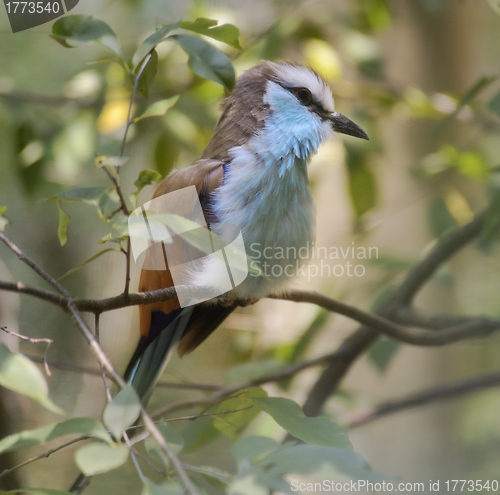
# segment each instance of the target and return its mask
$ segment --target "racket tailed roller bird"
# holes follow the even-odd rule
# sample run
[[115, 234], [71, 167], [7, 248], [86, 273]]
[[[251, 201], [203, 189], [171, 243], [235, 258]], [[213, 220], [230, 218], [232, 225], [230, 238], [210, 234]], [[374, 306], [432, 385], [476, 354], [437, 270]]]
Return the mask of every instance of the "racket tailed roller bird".
[[[250, 262], [257, 270], [230, 291], [210, 300], [188, 307], [181, 307], [178, 299], [140, 306], [140, 341], [125, 374], [143, 400], [147, 400], [167, 361], [170, 351], [177, 345], [178, 354], [182, 356], [194, 350], [224, 321], [236, 307], [282, 291], [301, 265], [300, 248], [309, 249], [314, 241], [315, 229], [315, 211], [306, 165], [322, 143], [336, 132], [364, 139], [369, 137], [359, 126], [335, 110], [331, 91], [327, 83], [312, 69], [293, 63], [265, 61], [243, 73], [238, 79], [232, 93], [223, 100], [221, 113], [210, 141], [200, 158], [192, 166], [171, 172], [159, 185], [154, 194], [153, 199], [190, 186], [195, 186], [208, 227], [221, 236], [224, 225], [236, 226], [241, 232]], [[167, 263], [164, 270], [142, 269], [138, 290], [147, 291], [175, 286]], [[208, 287], [215, 284], [214, 263], [207, 261], [191, 276], [193, 286]], [[292, 257], [274, 256], [280, 247]]]

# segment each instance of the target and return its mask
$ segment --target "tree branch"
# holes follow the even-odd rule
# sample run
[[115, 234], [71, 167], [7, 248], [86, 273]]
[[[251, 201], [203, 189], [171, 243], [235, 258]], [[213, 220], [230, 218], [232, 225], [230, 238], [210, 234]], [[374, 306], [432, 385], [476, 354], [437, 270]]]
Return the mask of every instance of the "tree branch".
[[[63, 288], [58, 282], [40, 268], [0, 231], [0, 240], [10, 248], [17, 256], [48, 283], [69, 300], [67, 310], [71, 317], [75, 325], [83, 336], [100, 365], [109, 375], [122, 390], [127, 384], [123, 378], [116, 370], [108, 357], [105, 353], [97, 340], [77, 309], [70, 293]], [[198, 495], [196, 490], [175, 453], [168, 444], [161, 433], [143, 407], [141, 413], [146, 428], [167, 456], [174, 467], [185, 488], [190, 495]]]
[[[157, 383], [156, 387], [179, 389], [185, 389], [205, 391], [212, 391], [220, 389], [220, 385], [215, 384], [182, 382], [174, 382], [162, 380]], [[47, 362], [50, 367], [58, 369], [62, 369], [75, 372], [88, 374], [98, 376], [102, 376], [101, 371], [96, 368], [93, 368], [85, 366], [49, 360]], [[31, 361], [42, 364], [44, 363], [44, 359], [38, 356], [26, 355]]]
[[273, 382], [278, 382], [292, 377], [306, 369], [338, 359], [343, 357], [345, 350], [341, 348], [333, 352], [305, 361], [284, 368], [268, 375], [245, 382], [229, 386], [219, 386], [211, 397], [178, 402], [160, 409], [152, 413], [152, 417], [160, 417], [178, 410], [188, 409], [194, 407], [210, 407], [230, 396], [235, 393], [245, 389]]
[[481, 233], [484, 223], [486, 212], [479, 214], [470, 222], [464, 226], [453, 231], [443, 237], [430, 252], [409, 274], [390, 299], [389, 307], [409, 306], [418, 292], [422, 287], [433, 275], [438, 268], [446, 261], [459, 251], [467, 244]]
[[71, 298], [70, 294], [54, 279], [35, 263], [27, 256], [13, 243], [0, 231], [0, 240], [13, 252], [17, 255], [19, 259], [27, 265], [58, 292], [62, 295], [69, 299]]
[[467, 316], [429, 313], [410, 307], [401, 307], [399, 308], [393, 308], [390, 315], [391, 320], [405, 326], [411, 326], [429, 329], [432, 330], [441, 330], [446, 328], [476, 321], [484, 318], [491, 322], [500, 321], [498, 320], [480, 316]]
[[[423, 327], [440, 329], [439, 333], [431, 333], [407, 329], [379, 315], [365, 311], [335, 299], [313, 292], [295, 290], [279, 295], [270, 296], [271, 298], [315, 304], [328, 310], [345, 316], [393, 338], [409, 344], [425, 346], [443, 345], [468, 338], [485, 336], [494, 331], [500, 329], [500, 321], [483, 316], [471, 318], [448, 316], [437, 316], [432, 320], [420, 313], [414, 311], [410, 313], [408, 308], [394, 308], [387, 313], [391, 318], [405, 320], [406, 324], [419, 326], [418, 321], [424, 323]], [[21, 292], [39, 297], [55, 304], [66, 310], [71, 302], [79, 311], [88, 311], [97, 314], [134, 305], [148, 304], [170, 300], [176, 297], [178, 293], [183, 294], [194, 294], [203, 289], [186, 286], [180, 286], [140, 293], [124, 294], [110, 298], [99, 300], [74, 299], [62, 298], [48, 291], [13, 283], [0, 282], [0, 289]], [[445, 329], [445, 321], [455, 324]]]
[[16, 282], [14, 283], [10, 282], [0, 281], [0, 290], [3, 290], [11, 292], [16, 292], [21, 294], [25, 294], [33, 296], [51, 303], [63, 308], [67, 307], [68, 299], [60, 295], [48, 290], [27, 285], [21, 282]]
[[41, 343], [46, 343], [46, 348], [43, 357], [43, 365], [46, 375], [50, 377], [52, 374], [49, 367], [47, 359], [47, 355], [51, 345], [53, 344], [53, 340], [48, 338], [31, 338], [27, 336], [9, 330], [4, 326], [0, 326], [0, 330], [4, 331], [4, 332], [17, 338], [34, 344]]
[[5, 469], [0, 473], [0, 479], [7, 475], [22, 467], [23, 467], [43, 458], [48, 458], [50, 455], [76, 443], [91, 438], [87, 436], [81, 436], [58, 446], [39, 455], [28, 459], [16, 465], [11, 468]]
[[430, 346], [443, 345], [472, 337], [484, 336], [500, 328], [500, 320], [496, 320], [485, 317], [478, 317], [461, 321], [458, 325], [443, 329], [438, 332], [432, 333], [425, 331], [407, 329], [391, 321], [376, 314], [364, 311], [340, 301], [315, 292], [299, 291], [292, 291], [276, 298], [299, 302], [305, 302], [315, 304], [329, 311], [346, 316], [379, 332], [402, 342], [422, 346]]
[[[483, 212], [475, 217], [469, 224], [455, 230], [444, 237], [437, 243], [431, 251], [416, 267], [412, 269], [403, 282], [394, 292], [378, 313], [382, 316], [390, 318], [393, 310], [408, 306], [416, 294], [442, 264], [472, 240], [480, 234], [484, 223], [485, 213]], [[346, 354], [337, 360], [330, 362], [311, 390], [303, 407], [305, 414], [309, 416], [317, 416], [328, 398], [333, 392], [355, 360], [378, 338], [378, 332], [367, 326], [362, 326], [340, 345], [346, 349]]]
[[401, 398], [387, 401], [375, 407], [360, 411], [355, 412], [349, 415], [350, 418], [347, 423], [349, 428], [355, 428], [363, 425], [385, 416], [438, 401], [452, 399], [458, 397], [486, 388], [500, 386], [500, 370], [489, 374], [463, 380], [457, 382], [436, 387]]

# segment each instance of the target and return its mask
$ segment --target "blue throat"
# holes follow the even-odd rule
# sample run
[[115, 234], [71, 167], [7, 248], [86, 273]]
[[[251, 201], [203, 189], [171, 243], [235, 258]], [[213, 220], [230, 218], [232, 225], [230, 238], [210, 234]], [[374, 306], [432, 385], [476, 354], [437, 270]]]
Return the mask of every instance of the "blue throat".
[[[327, 136], [320, 121], [312, 119], [309, 111], [301, 106], [285, 113], [275, 107], [281, 103], [286, 104], [287, 94], [278, 96], [270, 107], [274, 109], [261, 132], [250, 139], [248, 143], [230, 150], [231, 160], [224, 170], [224, 181], [213, 197], [213, 208], [219, 222], [237, 225], [242, 231], [247, 253], [257, 265], [268, 264], [281, 266], [303, 264], [301, 259], [270, 259], [262, 253], [274, 252], [278, 248], [292, 248], [299, 252], [300, 248], [309, 248], [314, 239], [315, 229], [315, 211], [307, 173], [308, 160]], [[235, 289], [237, 295], [244, 297], [261, 297], [279, 289], [292, 277], [295, 270], [289, 269], [286, 276], [256, 277], [249, 276], [243, 284]]]

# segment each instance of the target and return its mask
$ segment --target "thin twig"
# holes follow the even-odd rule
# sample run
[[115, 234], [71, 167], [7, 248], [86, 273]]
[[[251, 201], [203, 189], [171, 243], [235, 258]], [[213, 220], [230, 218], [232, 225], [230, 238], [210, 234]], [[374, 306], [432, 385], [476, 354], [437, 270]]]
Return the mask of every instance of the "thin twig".
[[166, 470], [158, 467], [147, 457], [140, 452], [136, 449], [132, 447], [130, 451], [134, 453], [136, 457], [141, 459], [141, 460], [147, 464], [158, 473], [164, 475], [166, 475]]
[[252, 408], [254, 406], [249, 406], [247, 407], [233, 410], [225, 411], [195, 415], [180, 417], [166, 419], [163, 421], [170, 422], [189, 420], [193, 420], [197, 419], [201, 417], [205, 417], [220, 416], [230, 414], [247, 410]]
[[12, 251], [17, 255], [19, 259], [27, 265], [44, 280], [61, 294], [67, 298], [71, 298], [69, 292], [63, 287], [53, 278], [49, 275], [41, 268], [35, 263], [1, 232], [0, 233], [0, 240]]
[[[184, 389], [188, 390], [211, 391], [219, 390], [220, 386], [216, 384], [181, 382], [175, 382], [162, 380], [157, 383], [157, 387], [163, 388]], [[66, 370], [98, 376], [101, 376], [101, 371], [95, 368], [91, 368], [91, 367], [61, 362], [57, 361], [48, 360], [48, 365], [53, 368]], [[29, 359], [35, 362], [43, 364], [43, 359], [38, 356], [26, 355]]]
[[268, 383], [281, 381], [290, 378], [304, 370], [322, 364], [343, 358], [347, 349], [339, 348], [338, 350], [303, 362], [288, 366], [283, 369], [259, 378], [245, 382], [229, 386], [222, 386], [211, 396], [206, 398], [181, 401], [159, 409], [151, 414], [154, 418], [170, 414], [175, 411], [187, 409], [195, 407], [211, 407], [228, 397], [240, 391], [253, 387], [262, 385]]
[[133, 124], [132, 113], [134, 103], [139, 81], [142, 74], [150, 60], [152, 56], [150, 51], [145, 58], [139, 70], [136, 74], [134, 78], [134, 82], [128, 111], [127, 120], [126, 126], [123, 138], [121, 144], [119, 154], [118, 156], [122, 157], [124, 151], [126, 140], [130, 126]]
[[[202, 417], [206, 417], [223, 416], [229, 414], [243, 411], [251, 408], [254, 406], [249, 406], [244, 408], [226, 411], [217, 412], [211, 413], [206, 413], [181, 417], [168, 418], [168, 419], [163, 418], [154, 422], [157, 424], [163, 421], [167, 422], [184, 421], [188, 421], [195, 420]], [[130, 443], [132, 446], [143, 441], [150, 436], [149, 431], [144, 431], [140, 433], [135, 435], [130, 439]], [[127, 428], [127, 431], [131, 431], [140, 428], [144, 428], [144, 424], [137, 424]]]
[[[151, 51], [145, 58], [139, 70], [135, 76], [128, 112], [126, 126], [120, 148], [119, 157], [122, 157], [125, 147], [127, 137], [130, 127], [133, 123], [132, 115], [132, 111], [137, 91], [140, 78], [144, 71], [152, 56]], [[127, 237], [126, 260], [126, 276], [124, 291], [124, 295], [127, 296], [130, 290], [130, 275], [131, 253], [131, 247], [130, 236]], [[121, 189], [118, 185], [118, 190], [122, 203], [122, 209], [125, 205], [124, 214], [128, 216], [129, 215], [128, 208], [126, 208], [125, 202], [121, 193]], [[118, 176], [118, 168], [117, 166], [116, 171]]]
[[500, 372], [497, 371], [492, 373], [459, 381], [449, 384], [442, 385], [401, 398], [389, 400], [371, 408], [349, 414], [347, 424], [349, 428], [355, 428], [363, 425], [385, 416], [438, 401], [452, 399], [458, 397], [486, 388], [500, 386]]
[[39, 460], [43, 458], [47, 458], [54, 453], [63, 449], [73, 444], [91, 438], [87, 436], [82, 436], [77, 438], [60, 445], [57, 447], [47, 451], [39, 455], [26, 460], [10, 468], [3, 470], [0, 474], [0, 479], [7, 475], [20, 468]]
[[190, 495], [199, 495], [191, 480], [187, 474], [179, 459], [154, 423], [150, 416], [143, 410], [142, 416], [145, 426], [152, 436], [171, 462], [182, 483]]
[[46, 374], [50, 377], [52, 374], [49, 367], [47, 359], [47, 355], [50, 347], [54, 340], [47, 338], [31, 338], [15, 332], [8, 330], [5, 326], [0, 326], [0, 330], [4, 331], [4, 332], [20, 339], [34, 344], [41, 343], [46, 343], [46, 349], [43, 356], [43, 363]]
[[[19, 259], [25, 263], [49, 283], [53, 287], [70, 300], [67, 309], [75, 325], [83, 336], [101, 366], [106, 370], [113, 380], [121, 389], [125, 388], [126, 384], [121, 374], [119, 374], [87, 325], [74, 303], [71, 294], [63, 288], [51, 277], [33, 262], [13, 243], [0, 232], [0, 238], [12, 251], [18, 255]], [[142, 412], [143, 421], [146, 428], [155, 439], [161, 448], [170, 460], [183, 484], [190, 495], [198, 495], [196, 490], [175, 453], [170, 447], [156, 426], [143, 407]]]
[[[90, 106], [89, 104], [83, 104], [77, 100], [63, 97], [54, 97], [43, 95], [24, 92], [12, 91], [7, 92], [0, 92], [0, 96], [7, 99], [40, 105], [61, 107], [66, 106], [76, 106], [84, 108]], [[99, 102], [102, 106], [103, 101]], [[92, 102], [93, 106], [96, 102]]]
[[130, 291], [130, 282], [131, 278], [130, 274], [131, 270], [131, 243], [130, 236], [127, 236], [127, 246], [125, 255], [126, 257], [126, 271], [125, 278], [126, 278], [124, 291], [124, 295], [128, 295]]
[[137, 473], [142, 483], [144, 484], [146, 479], [144, 474], [141, 469], [139, 464], [135, 453], [135, 449], [133, 449], [129, 438], [127, 433], [125, 431], [123, 435], [126, 443], [126, 444], [129, 449], [131, 458]]
[[[106, 398], [109, 404], [112, 400], [112, 396], [109, 385], [107, 379], [106, 373], [102, 365], [99, 363], [100, 368], [100, 372], [104, 386]], [[97, 342], [100, 342], [100, 314], [96, 312], [94, 321], [95, 335]]]
[[107, 174], [114, 186], [119, 198], [121, 207], [115, 213], [121, 210], [125, 215], [129, 216], [129, 210], [121, 190], [121, 186], [119, 180], [116, 178], [119, 176], [115, 176], [106, 168], [108, 167], [103, 165], [102, 170]]
[[[219, 390], [220, 386], [216, 384], [181, 382], [176, 382], [161, 380], [155, 386], [162, 388], [184, 389], [188, 390], [211, 391]], [[93, 375], [97, 376], [101, 376], [101, 371], [95, 368], [79, 365], [50, 360], [48, 360], [48, 365], [53, 368], [60, 369]], [[29, 359], [35, 362], [43, 364], [43, 359], [38, 356], [26, 355]]]

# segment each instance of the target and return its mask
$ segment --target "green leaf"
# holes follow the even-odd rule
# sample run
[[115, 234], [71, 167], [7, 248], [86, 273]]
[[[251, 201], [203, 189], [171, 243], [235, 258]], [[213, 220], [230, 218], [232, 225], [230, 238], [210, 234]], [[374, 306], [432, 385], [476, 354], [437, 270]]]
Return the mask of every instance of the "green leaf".
[[239, 464], [243, 464], [247, 460], [251, 461], [258, 457], [262, 458], [269, 453], [274, 452], [280, 449], [281, 445], [272, 438], [261, 436], [251, 436], [249, 437], [245, 437], [237, 441], [232, 447], [232, 451]]
[[97, 206], [99, 218], [103, 221], [106, 221], [117, 213], [121, 208], [121, 204], [119, 196], [115, 188], [111, 186], [104, 191], [99, 198]]
[[346, 148], [348, 151], [347, 158], [349, 187], [350, 195], [357, 218], [361, 217], [365, 213], [374, 207], [376, 203], [376, 181], [374, 175], [365, 162], [364, 154], [352, 150], [353, 147]]
[[184, 440], [182, 436], [167, 422], [161, 422], [158, 425], [158, 427], [163, 436], [172, 449], [176, 454], [180, 454], [184, 448]]
[[485, 89], [492, 83], [497, 80], [497, 76], [484, 76], [479, 79], [466, 93], [460, 101], [455, 110], [455, 111], [448, 116], [438, 125], [434, 131], [433, 136], [435, 138], [455, 119], [458, 114], [462, 109], [464, 107], [470, 103]]
[[370, 479], [374, 476], [378, 479], [383, 479], [387, 478], [370, 470], [369, 466], [365, 459], [354, 451], [345, 449], [308, 445], [297, 445], [286, 449], [282, 449], [276, 452], [271, 453], [259, 462], [259, 465], [270, 467], [266, 475], [275, 477], [293, 473], [298, 474], [310, 474], [319, 470], [322, 465], [328, 465], [340, 470], [354, 478], [363, 479]]
[[121, 245], [121, 242], [126, 238], [113, 236], [113, 235], [112, 231], [104, 236], [100, 239], [99, 238], [98, 244], [104, 244], [107, 242], [111, 242], [116, 244]]
[[42, 444], [60, 437], [68, 435], [76, 435], [92, 437], [111, 443], [111, 439], [104, 426], [98, 421], [92, 418], [82, 417], [77, 417], [62, 422], [56, 423], [30, 430], [26, 430], [6, 437], [0, 441], [0, 453], [3, 453], [23, 448]]
[[129, 161], [129, 157], [111, 156], [107, 156], [104, 155], [95, 157], [95, 164], [96, 168], [102, 168], [103, 166], [120, 167]]
[[124, 464], [127, 460], [129, 456], [129, 449], [124, 446], [114, 446], [98, 443], [92, 443], [79, 448], [75, 453], [75, 462], [83, 474], [90, 475], [107, 472], [117, 468]]
[[458, 226], [457, 222], [451, 214], [443, 197], [436, 197], [431, 200], [428, 207], [428, 219], [431, 230], [435, 237], [440, 237], [446, 233], [454, 229]]
[[254, 473], [255, 469], [250, 472], [246, 472], [241, 476], [234, 479], [228, 491], [229, 495], [267, 495], [271, 492], [268, 487], [262, 485], [258, 479], [257, 480], [258, 476]]
[[128, 237], [128, 217], [121, 212], [118, 212], [111, 220], [111, 226], [112, 232], [104, 237], [97, 242], [101, 244], [108, 241], [119, 243]]
[[151, 170], [146, 169], [141, 171], [138, 176], [138, 179], [133, 184], [138, 188], [138, 192], [146, 186], [151, 184], [155, 181], [160, 179], [162, 176], [157, 171]]
[[476, 179], [483, 179], [489, 176], [490, 170], [482, 154], [477, 152], [467, 151], [459, 151], [453, 146], [446, 144], [441, 147], [437, 152], [429, 154], [422, 160], [421, 169], [425, 175], [434, 176], [454, 167], [463, 175]]
[[164, 25], [157, 29], [156, 32], [151, 35], [142, 42], [133, 56], [132, 64], [135, 70], [140, 63], [148, 53], [152, 50], [173, 30], [179, 28], [180, 22]]
[[112, 232], [111, 232], [99, 240], [97, 244], [103, 244], [106, 242], [113, 242], [119, 244], [128, 237], [128, 217], [123, 214], [124, 213], [118, 212], [111, 220], [111, 226]]
[[[158, 67], [158, 55], [156, 50], [151, 50], [151, 57], [142, 72], [138, 82], [137, 90], [147, 99], [149, 98], [149, 91], [154, 80], [156, 76]], [[135, 74], [138, 72], [142, 65], [137, 67]]]
[[62, 207], [61, 200], [58, 200], [57, 205], [58, 203], [59, 217], [58, 232], [58, 236], [61, 246], [65, 245], [68, 239], [68, 235], [67, 231], [71, 217], [64, 211]]
[[230, 369], [224, 377], [224, 383], [234, 383], [255, 380], [275, 372], [285, 367], [284, 362], [274, 359], [270, 359], [266, 360], [259, 360], [246, 362]]
[[121, 390], [105, 408], [103, 414], [103, 421], [106, 426], [111, 432], [116, 439], [121, 438], [128, 427], [134, 424], [141, 412], [141, 405], [140, 400], [135, 390], [131, 384], [127, 384], [127, 386]]
[[240, 33], [238, 28], [231, 24], [225, 24], [218, 26], [218, 21], [205, 18], [197, 18], [194, 22], [184, 21], [180, 22], [180, 27], [212, 38], [213, 39], [223, 42], [232, 47], [238, 50], [243, 50], [239, 42], [239, 37]]
[[166, 115], [169, 109], [173, 107], [179, 98], [179, 95], [166, 99], [158, 101], [150, 105], [143, 114], [135, 118], [133, 122], [137, 122], [143, 119], [153, 117], [161, 116]]
[[497, 191], [493, 197], [488, 207], [481, 235], [480, 241], [483, 246], [487, 246], [489, 244], [500, 227], [500, 191]]
[[308, 443], [315, 445], [337, 447], [345, 449], [350, 449], [352, 447], [346, 433], [342, 428], [325, 417], [318, 417], [310, 418], [305, 416], [298, 404], [291, 400], [283, 398], [271, 397], [257, 398], [252, 399], [257, 406], [267, 413], [282, 427], [293, 436], [302, 441]]
[[185, 445], [184, 450], [185, 453], [190, 453], [198, 450], [207, 444], [220, 437], [221, 433], [214, 425], [214, 421], [213, 417], [200, 417], [188, 422], [182, 430], [181, 433], [183, 437]]
[[183, 492], [183, 487], [179, 480], [175, 479], [170, 479], [160, 485], [155, 484], [150, 480], [146, 478], [144, 482], [143, 488], [140, 495], [177, 495]]
[[314, 340], [316, 336], [326, 323], [330, 316], [330, 312], [322, 308], [318, 308], [317, 312], [312, 322], [300, 338], [298, 342], [294, 345], [288, 362], [291, 364], [297, 362], [304, 354], [309, 346]]
[[377, 369], [379, 372], [385, 372], [396, 353], [401, 349], [401, 343], [393, 339], [380, 339], [372, 345], [368, 351], [368, 358]]
[[[151, 170], [144, 170], [139, 173], [138, 179], [133, 184], [138, 188], [135, 192], [130, 195], [130, 198], [133, 204], [135, 210], [137, 207], [137, 199], [139, 194], [143, 188], [149, 185], [154, 181], [159, 180], [162, 176], [158, 172]], [[139, 119], [144, 117], [142, 115]], [[162, 101], [168, 101], [167, 99]]]
[[13, 391], [26, 396], [38, 402], [46, 408], [58, 414], [64, 415], [64, 411], [54, 404], [48, 397], [48, 387], [45, 378], [35, 364], [22, 354], [16, 353], [12, 353], [5, 345], [0, 343], [0, 385]]
[[7, 206], [3, 206], [5, 207], [0, 207], [0, 231], [4, 231], [7, 224], [11, 223], [10, 222], [4, 215], [7, 209]]
[[12, 490], [7, 492], [2, 492], [2, 495], [8, 495], [20, 493], [26, 494], [41, 495], [71, 495], [71, 493], [69, 492], [59, 490], [40, 488], [25, 488], [21, 489]]
[[226, 471], [210, 466], [196, 466], [188, 465], [184, 464], [185, 469], [202, 475], [212, 486], [219, 490], [224, 491], [227, 486], [230, 482], [232, 478], [231, 474]]
[[488, 104], [488, 108], [493, 112], [499, 115], [500, 115], [500, 91]]
[[73, 268], [68, 271], [62, 276], [58, 279], [58, 281], [74, 273], [92, 262], [108, 252], [112, 251], [116, 252], [120, 252], [120, 250], [112, 248], [108, 248], [101, 251], [84, 262], [76, 267]]
[[108, 189], [105, 187], [82, 187], [69, 190], [52, 196], [42, 201], [53, 201], [51, 200], [60, 201], [58, 200], [64, 201], [83, 202], [87, 204], [97, 206], [99, 198], [103, 192]]
[[189, 55], [188, 66], [200, 77], [214, 81], [229, 90], [234, 86], [235, 80], [235, 72], [231, 60], [222, 52], [214, 46], [204, 40], [188, 35], [172, 35], [168, 39], [174, 39], [183, 49]]
[[217, 411], [219, 413], [230, 411], [237, 411], [226, 414], [214, 416], [214, 424], [215, 428], [225, 435], [233, 439], [237, 439], [246, 426], [260, 413], [260, 409], [253, 404], [253, 399], [261, 397], [266, 398], [268, 393], [260, 387], [252, 387], [236, 394], [223, 402], [218, 406]]
[[99, 42], [123, 60], [123, 56], [117, 36], [108, 24], [92, 16], [82, 15], [66, 15], [58, 20], [53, 24], [51, 37], [64, 46], [69, 48], [74, 47], [67, 41], [88, 43], [91, 42]]
[[458, 154], [456, 166], [460, 173], [468, 177], [475, 179], [484, 179], [488, 177], [489, 173], [489, 168], [482, 154], [475, 152], [465, 151]]
[[[142, 495], [180, 495], [186, 493], [185, 488], [177, 477], [171, 477], [159, 485], [154, 483], [146, 477], [141, 494]], [[190, 480], [193, 484], [198, 495], [208, 495], [204, 488], [197, 483], [196, 480]]]
[[[157, 426], [165, 439], [172, 449], [176, 454], [180, 454], [184, 448], [184, 439], [169, 423], [162, 420]], [[146, 439], [145, 444], [147, 450], [151, 457], [155, 458], [161, 462], [166, 467], [170, 466], [170, 462], [153, 437], [150, 436]]]

